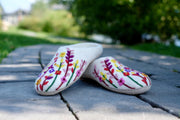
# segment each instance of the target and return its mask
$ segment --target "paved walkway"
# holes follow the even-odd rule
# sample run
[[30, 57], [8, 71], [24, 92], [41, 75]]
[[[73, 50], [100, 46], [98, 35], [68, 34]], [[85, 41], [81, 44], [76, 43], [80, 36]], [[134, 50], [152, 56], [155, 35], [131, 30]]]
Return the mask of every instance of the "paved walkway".
[[124, 48], [116, 48], [112, 46], [104, 46], [104, 52], [102, 56], [113, 56], [122, 63], [130, 67], [146, 73], [151, 77], [153, 85], [151, 90], [145, 94], [134, 96], [125, 95], [112, 92], [105, 89], [95, 82], [87, 79], [80, 80], [73, 85], [56, 96], [41, 96], [37, 94], [34, 89], [34, 81], [42, 69], [50, 60], [58, 48], [60, 46], [54, 45], [34, 45], [36, 46], [31, 46], [19, 48], [10, 53], [8, 57], [4, 59], [0, 65], [0, 119], [3, 120], [179, 120], [180, 116], [180, 59], [167, 56], [160, 55], [132, 50]]

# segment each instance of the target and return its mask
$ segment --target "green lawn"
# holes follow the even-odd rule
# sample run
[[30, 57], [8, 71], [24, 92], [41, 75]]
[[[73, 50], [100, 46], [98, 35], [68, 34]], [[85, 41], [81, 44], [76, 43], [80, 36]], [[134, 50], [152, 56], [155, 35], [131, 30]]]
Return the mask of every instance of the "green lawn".
[[[39, 44], [67, 44], [78, 43], [78, 41], [72, 40], [60, 39], [56, 38], [49, 38], [47, 34], [41, 34], [37, 33], [37, 37], [33, 37], [20, 34], [23, 33], [23, 34], [25, 33], [21, 31], [19, 32], [1, 32], [0, 35], [0, 62], [1, 62], [3, 58], [7, 56], [10, 52], [16, 48], [24, 46]], [[175, 57], [179, 57], [180, 59], [180, 47], [172, 46], [174, 45], [168, 46], [163, 45], [165, 44], [151, 43], [142, 43], [144, 44], [140, 44], [132, 46], [128, 46], [128, 47], [139, 50], [151, 52], [160, 54], [173, 56]]]
[[139, 50], [151, 52], [160, 54], [173, 56], [175, 57], [179, 57], [180, 59], [180, 47], [177, 47], [173, 45], [167, 46], [163, 44], [153, 43], [142, 43], [144, 44], [133, 45], [135, 46], [130, 46], [131, 48]]
[[77, 41], [69, 41], [68, 39], [68, 41], [64, 39], [57, 39], [41, 37], [32, 37], [24, 35], [12, 33], [2, 32], [0, 32], [0, 62], [1, 62], [3, 58], [7, 56], [8, 54], [9, 53], [16, 48], [23, 46], [33, 45], [38, 44], [66, 44], [77, 43]]

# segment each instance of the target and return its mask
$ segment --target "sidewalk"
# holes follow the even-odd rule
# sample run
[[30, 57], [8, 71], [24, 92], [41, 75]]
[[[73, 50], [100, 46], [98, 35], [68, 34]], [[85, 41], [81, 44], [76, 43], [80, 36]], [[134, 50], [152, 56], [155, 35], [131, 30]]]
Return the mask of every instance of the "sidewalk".
[[7, 58], [3, 59], [2, 64], [0, 64], [0, 119], [3, 120], [71, 120], [180, 120], [180, 59], [167, 56], [160, 55], [123, 48], [114, 48], [111, 46], [104, 46], [104, 52], [102, 56], [112, 56], [122, 63], [134, 69], [144, 72], [150, 76], [152, 80], [152, 87], [150, 91], [145, 94], [133, 96], [115, 93], [105, 89], [95, 82], [89, 79], [84, 79], [80, 80], [67, 89], [55, 96], [41, 96], [37, 94], [34, 89], [34, 81], [44, 66], [47, 65], [59, 46], [55, 45], [34, 45], [36, 46], [31, 46], [19, 48], [9, 54]]

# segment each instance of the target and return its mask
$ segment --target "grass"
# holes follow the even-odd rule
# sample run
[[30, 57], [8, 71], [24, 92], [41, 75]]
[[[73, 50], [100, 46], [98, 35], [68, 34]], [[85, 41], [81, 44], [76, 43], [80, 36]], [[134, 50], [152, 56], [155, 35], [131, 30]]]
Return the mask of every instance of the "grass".
[[[10, 52], [19, 47], [31, 45], [40, 44], [68, 44], [77, 43], [80, 41], [73, 40], [69, 40], [61, 38], [53, 38], [47, 37], [51, 34], [45, 33], [35, 33], [31, 31], [24, 30], [18, 29], [11, 29], [10, 31], [6, 32], [0, 32], [0, 62], [1, 62], [3, 58], [7, 56]], [[163, 44], [153, 43], [141, 43], [143, 44], [139, 44], [132, 46], [127, 46], [129, 47], [138, 50], [146, 51], [160, 54], [173, 56], [175, 57], [179, 57], [180, 59], [180, 47], [172, 46], [174, 45], [167, 46]], [[27, 35], [30, 33], [30, 36], [28, 36]], [[34, 34], [35, 34], [34, 37], [32, 35]]]
[[129, 47], [137, 50], [139, 50], [146, 51], [160, 54], [167, 55], [171, 56], [178, 57], [180, 58], [180, 47], [177, 47], [173, 45], [167, 46], [163, 44], [155, 43], [141, 43], [143, 44], [139, 44], [132, 46]]
[[24, 46], [39, 44], [68, 44], [77, 43], [77, 41], [72, 41], [68, 40], [68, 41], [64, 39], [60, 39], [46, 38], [43, 36], [35, 37], [23, 35], [19, 33], [20, 34], [5, 32], [0, 32], [0, 63], [4, 57], [5, 58], [11, 51], [12, 51], [16, 48]]
[[43, 38], [50, 36], [52, 34], [45, 32], [35, 32], [30, 30], [26, 30], [18, 28], [15, 26], [11, 26], [8, 30], [7, 32], [12, 34], [16, 34], [29, 36], [32, 35], [30, 36], [35, 36]]

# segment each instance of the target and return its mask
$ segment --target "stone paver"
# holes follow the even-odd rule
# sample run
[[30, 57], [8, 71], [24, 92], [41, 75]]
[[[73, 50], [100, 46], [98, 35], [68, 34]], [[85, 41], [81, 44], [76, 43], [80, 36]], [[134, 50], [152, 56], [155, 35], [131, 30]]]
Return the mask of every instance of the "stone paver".
[[36, 93], [34, 89], [34, 82], [41, 70], [42, 70], [41, 65], [39, 62], [40, 56], [39, 57], [40, 52], [40, 49], [45, 45], [38, 45], [36, 46], [32, 46], [20, 48], [17, 49], [8, 55], [8, 57], [3, 60], [2, 64], [0, 64], [0, 119], [5, 120], [60, 120], [75, 120], [75, 118], [72, 114], [68, 109], [66, 105], [61, 99], [60, 95], [52, 96], [41, 96]]
[[180, 59], [168, 56], [155, 54], [154, 53], [150, 53], [141, 51], [128, 49], [129, 50], [124, 49], [123, 51], [123, 49], [120, 51], [118, 51], [119, 55], [132, 59], [142, 61], [147, 63], [152, 64], [155, 66], [161, 67], [172, 70], [172, 71], [176, 71], [180, 72], [180, 67], [177, 65], [180, 65]]
[[35, 80], [42, 69], [40, 65], [41, 64], [0, 64], [0, 82], [18, 81], [33, 81]]
[[26, 63], [39, 63], [39, 53], [40, 49], [45, 45], [34, 45], [36, 46], [31, 46], [18, 48], [14, 51], [9, 54], [8, 57], [2, 60], [2, 64], [11, 64]]
[[[48, 45], [50, 46], [45, 46], [43, 47], [41, 52], [40, 55], [42, 65], [45, 65], [43, 66], [47, 65], [54, 55], [56, 51], [57, 51], [60, 46], [58, 45]], [[52, 50], [49, 50], [50, 49]]]
[[125, 95], [112, 92], [109, 91], [103, 88], [90, 80], [88, 81], [78, 81], [75, 85], [68, 89], [62, 92], [62, 94], [64, 97], [70, 104], [79, 118], [80, 120], [82, 119], [91, 120], [99, 118], [103, 120], [132, 120], [140, 119], [149, 120], [161, 120], [159, 119], [166, 120], [177, 120], [177, 118], [171, 115], [170, 115], [163, 111], [159, 109], [155, 109], [153, 108], [148, 104], [138, 99], [137, 97], [133, 96]]
[[18, 82], [14, 83], [0, 83], [0, 118], [3, 120], [52, 120], [75, 120], [74, 116], [70, 113], [66, 107], [66, 105], [60, 100], [60, 96], [56, 95], [57, 96], [50, 96], [48, 97], [37, 95], [35, 91], [34, 90], [34, 82]]
[[180, 114], [180, 88], [178, 88], [172, 85], [165, 82], [159, 81], [153, 81], [153, 85], [151, 91], [150, 90], [147, 94], [139, 95], [142, 96], [144, 98], [145, 98], [163, 107], [164, 108], [168, 109], [170, 112], [174, 112], [175, 113]]
[[31, 46], [19, 48], [9, 54], [7, 58], [4, 59], [0, 65], [0, 118], [4, 120], [14, 119], [15, 120], [28, 120], [32, 119], [37, 120], [41, 119], [48, 120], [52, 119], [71, 120], [75, 119], [84, 120], [82, 119], [92, 120], [96, 119], [109, 120], [137, 120], [141, 119], [148, 120], [177, 120], [180, 115], [180, 84], [179, 79], [180, 77], [179, 68], [180, 59], [145, 52], [137, 51], [125, 48], [115, 48], [112, 46], [104, 45], [104, 51], [102, 56], [112, 56], [122, 63], [130, 67], [146, 73], [151, 77], [153, 85], [151, 90], [145, 94], [137, 96], [132, 96], [115, 93], [107, 90], [103, 88], [98, 84], [92, 80], [84, 79], [77, 82], [68, 89], [64, 90], [61, 95], [51, 96], [41, 96], [37, 94], [34, 89], [34, 81], [42, 69], [43, 66], [47, 65], [60, 45], [34, 45], [36, 46]]
[[[150, 91], [146, 94], [141, 95], [141, 97], [146, 99], [156, 104], [161, 107], [166, 109], [171, 112], [180, 116], [180, 95], [179, 97], [180, 91], [180, 87], [177, 86], [180, 86], [180, 74], [176, 72], [172, 72], [171, 70], [163, 68], [160, 65], [152, 64], [147, 63], [149, 62], [137, 61], [133, 59], [129, 59], [132, 57], [129, 55], [129, 58], [122, 56], [116, 53], [117, 54], [111, 55], [114, 57], [119, 61], [124, 64], [132, 68], [146, 73], [150, 75], [151, 75], [152, 83], [152, 87]], [[108, 54], [108, 52], [104, 52], [103, 56], [107, 56]], [[111, 51], [112, 48], [108, 48], [110, 49], [105, 49], [105, 51]], [[138, 57], [139, 56], [141, 55], [141, 51], [138, 55], [138, 53], [136, 53]], [[176, 62], [177, 64], [180, 60], [180, 59], [175, 59], [177, 60]], [[120, 49], [118, 52], [121, 51]], [[151, 53], [146, 53], [149, 54]], [[128, 51], [127, 49], [126, 51]]]
[[17, 73], [15, 72], [16, 73], [12, 72], [3, 73], [5, 72], [0, 72], [0, 77], [1, 75], [0, 79], [0, 83], [5, 82], [13, 82], [20, 81], [18, 82], [24, 81], [22, 82], [27, 81], [35, 81], [35, 79], [37, 78], [39, 71], [38, 73], [36, 72], [37, 73], [31, 72], [26, 72]]
[[0, 64], [0, 72], [5, 72], [3, 71], [8, 72], [40, 72], [41, 70], [42, 69], [40, 64]]

